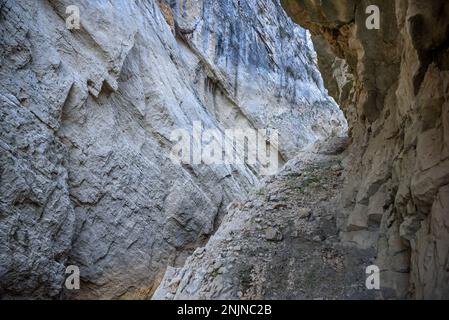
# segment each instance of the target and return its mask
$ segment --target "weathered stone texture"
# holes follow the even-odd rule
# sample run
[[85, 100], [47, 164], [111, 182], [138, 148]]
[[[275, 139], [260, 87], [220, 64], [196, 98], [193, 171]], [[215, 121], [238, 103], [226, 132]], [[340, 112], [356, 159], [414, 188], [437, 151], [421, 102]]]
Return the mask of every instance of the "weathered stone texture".
[[[445, 208], [448, 196], [446, 191], [449, 180], [448, 126], [449, 98], [449, 2], [442, 0], [420, 1], [411, 0], [339, 1], [281, 0], [282, 4], [295, 22], [311, 30], [318, 53], [320, 66], [329, 91], [341, 106], [349, 122], [351, 142], [346, 162], [349, 170], [342, 202], [347, 212], [340, 220], [343, 239], [356, 243], [368, 239], [363, 234], [376, 235], [371, 245], [378, 245], [378, 262], [386, 276], [383, 285], [384, 297], [449, 298], [448, 228], [445, 222], [449, 213]], [[364, 26], [368, 15], [365, 11], [368, 5], [377, 5], [380, 10], [380, 29], [369, 30]]]

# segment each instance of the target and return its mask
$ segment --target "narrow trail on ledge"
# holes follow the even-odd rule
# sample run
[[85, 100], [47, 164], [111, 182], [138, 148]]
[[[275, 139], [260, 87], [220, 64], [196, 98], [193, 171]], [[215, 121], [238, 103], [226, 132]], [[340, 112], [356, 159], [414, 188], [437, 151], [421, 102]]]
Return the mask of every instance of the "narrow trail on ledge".
[[280, 173], [275, 176], [266, 178], [259, 189], [250, 195], [244, 203], [232, 203], [228, 209], [228, 213], [217, 232], [204, 248], [197, 249], [182, 268], [169, 268], [159, 288], [153, 297], [155, 299], [371, 299], [375, 297], [373, 292], [365, 288], [365, 268], [373, 262], [374, 252], [344, 246], [339, 242], [336, 219], [339, 208], [338, 201], [343, 182], [341, 156], [346, 142], [342, 139], [337, 139], [308, 152], [303, 152], [295, 159], [287, 163]]

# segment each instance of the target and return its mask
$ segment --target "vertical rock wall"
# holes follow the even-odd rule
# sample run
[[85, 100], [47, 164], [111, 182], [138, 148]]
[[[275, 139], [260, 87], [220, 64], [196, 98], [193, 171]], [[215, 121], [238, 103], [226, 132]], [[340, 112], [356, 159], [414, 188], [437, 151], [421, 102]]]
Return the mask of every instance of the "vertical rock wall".
[[[340, 1], [282, 0], [283, 6], [295, 22], [311, 30], [319, 56], [319, 64], [329, 91], [341, 106], [349, 122], [351, 142], [347, 164], [348, 171], [342, 203], [347, 214], [340, 218], [341, 237], [348, 243], [363, 247], [377, 246], [377, 262], [382, 271], [381, 285], [384, 297], [449, 298], [449, 93], [449, 2], [442, 0], [420, 1], [413, 0], [381, 1], [348, 0]], [[365, 22], [372, 12], [366, 13], [368, 5], [377, 5], [380, 10], [380, 29], [367, 30]]]
[[[221, 98], [219, 93], [223, 93], [227, 99], [237, 104], [243, 116], [258, 128], [269, 126], [280, 130], [280, 150], [286, 160], [293, 157], [299, 149], [319, 139], [324, 139], [329, 136], [345, 134], [346, 123], [335, 104], [326, 93], [321, 76], [314, 62], [316, 58], [309, 32], [296, 26], [285, 14], [277, 1], [197, 1], [180, 1], [167, 1], [171, 4], [177, 37], [200, 57], [201, 63], [196, 62], [192, 67], [196, 71], [191, 73], [194, 81], [201, 86], [210, 86], [213, 91], [213, 96], [202, 97], [206, 105], [211, 106], [211, 110], [221, 122], [231, 126], [229, 111], [221, 107], [230, 103], [220, 103]], [[198, 79], [207, 79], [205, 83]], [[195, 60], [187, 57], [186, 61]]]
[[[314, 53], [306, 33], [288, 20], [277, 2], [267, 1], [155, 1], [54, 0], [30, 1], [0, 0], [0, 101], [1, 105], [0, 156], [0, 297], [5, 298], [144, 298], [151, 295], [167, 265], [179, 266], [198, 245], [203, 244], [217, 227], [229, 202], [242, 198], [258, 181], [257, 172], [242, 164], [233, 166], [177, 165], [170, 161], [171, 133], [176, 128], [190, 129], [194, 121], [200, 121], [205, 128], [272, 128], [280, 130], [280, 157], [287, 159], [304, 145], [327, 136], [344, 132], [346, 124], [341, 113], [325, 91], [314, 61]], [[63, 291], [65, 267], [71, 264], [80, 266], [82, 288], [78, 291]], [[69, 30], [66, 26], [66, 7], [76, 5], [80, 10], [80, 30]]]

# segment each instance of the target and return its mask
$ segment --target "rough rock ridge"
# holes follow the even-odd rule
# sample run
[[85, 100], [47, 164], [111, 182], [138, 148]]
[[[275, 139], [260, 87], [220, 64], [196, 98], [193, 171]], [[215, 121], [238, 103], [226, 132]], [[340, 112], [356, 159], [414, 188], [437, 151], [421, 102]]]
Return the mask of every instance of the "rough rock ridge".
[[[449, 6], [449, 2], [444, 0], [419, 1], [415, 0], [347, 0], [341, 1], [281, 0], [282, 4], [294, 21], [310, 30], [318, 53], [319, 63], [327, 88], [342, 108], [348, 120], [351, 142], [345, 163], [348, 171], [342, 201], [343, 210], [339, 220], [342, 239], [359, 247], [377, 247], [377, 263], [381, 269], [383, 298], [449, 298]], [[368, 29], [365, 22], [374, 12], [368, 9], [369, 4], [379, 8], [380, 29]]]
[[242, 202], [237, 201], [230, 204], [223, 222], [219, 229], [204, 247], [197, 249], [182, 268], [169, 268], [160, 286], [154, 294], [153, 299], [334, 299], [372, 299], [377, 297], [376, 291], [368, 291], [365, 286], [365, 268], [374, 262], [372, 248], [355, 249], [340, 243], [336, 221], [343, 179], [342, 152], [346, 146], [346, 140], [341, 138], [318, 144], [299, 153], [296, 158], [290, 160], [278, 174], [263, 180], [259, 189], [253, 192]]
[[[230, 0], [206, 1], [51, 0], [33, 1], [0, 0], [0, 122], [0, 298], [147, 298], [154, 291], [167, 265], [180, 266], [195, 248], [204, 244], [218, 226], [228, 204], [245, 196], [258, 182], [257, 170], [243, 164], [232, 166], [177, 165], [168, 160], [172, 144], [170, 133], [177, 128], [191, 128], [194, 121], [200, 121], [205, 128], [272, 128], [280, 130], [280, 157], [287, 161], [304, 145], [345, 130], [346, 123], [335, 103], [327, 94], [315, 63], [315, 57], [308, 34], [288, 19], [277, 1]], [[65, 266], [79, 265], [81, 273], [81, 291], [63, 290]], [[68, 5], [78, 6], [80, 13], [80, 29], [69, 30], [66, 25]]]

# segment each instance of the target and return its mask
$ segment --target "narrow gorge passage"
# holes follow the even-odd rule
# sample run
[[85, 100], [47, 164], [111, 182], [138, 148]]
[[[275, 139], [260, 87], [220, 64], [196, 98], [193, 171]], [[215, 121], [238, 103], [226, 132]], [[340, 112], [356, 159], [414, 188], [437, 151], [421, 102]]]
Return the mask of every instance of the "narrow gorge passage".
[[0, 0], [0, 300], [19, 299], [244, 299], [449, 299], [449, 0], [32, 0]]
[[379, 295], [374, 291], [368, 291], [365, 286], [365, 267], [374, 264], [375, 252], [372, 248], [359, 249], [344, 245], [339, 240], [337, 221], [339, 206], [344, 179], [343, 175], [342, 154], [347, 146], [347, 138], [335, 138], [329, 141], [319, 143], [299, 153], [297, 157], [288, 162], [277, 175], [264, 179], [261, 186], [250, 194], [244, 201], [231, 203], [222, 225], [206, 246], [197, 249], [187, 261], [185, 266], [179, 269], [169, 268], [153, 299], [315, 299], [374, 299]]

